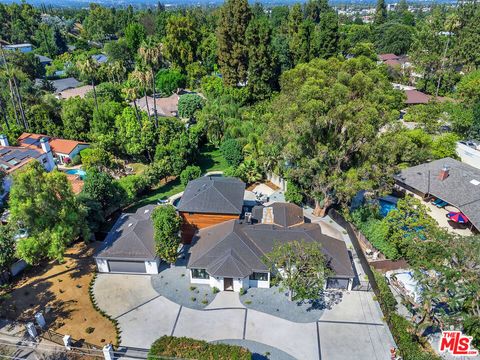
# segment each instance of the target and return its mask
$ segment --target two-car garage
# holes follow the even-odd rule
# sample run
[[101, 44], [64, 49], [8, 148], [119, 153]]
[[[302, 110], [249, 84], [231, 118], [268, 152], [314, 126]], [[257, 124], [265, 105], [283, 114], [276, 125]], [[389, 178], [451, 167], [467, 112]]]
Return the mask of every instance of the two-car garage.
[[123, 261], [107, 260], [108, 264], [109, 272], [128, 273], [146, 273], [146, 269], [145, 262], [141, 261], [137, 262], [129, 261]]
[[158, 270], [160, 261], [156, 254], [156, 248], [153, 236], [153, 225], [150, 216], [154, 206], [150, 205], [139, 209], [134, 213], [125, 213], [121, 215], [110, 231], [101, 247], [95, 256], [96, 264], [99, 272], [106, 273], [154, 274], [158, 274]]

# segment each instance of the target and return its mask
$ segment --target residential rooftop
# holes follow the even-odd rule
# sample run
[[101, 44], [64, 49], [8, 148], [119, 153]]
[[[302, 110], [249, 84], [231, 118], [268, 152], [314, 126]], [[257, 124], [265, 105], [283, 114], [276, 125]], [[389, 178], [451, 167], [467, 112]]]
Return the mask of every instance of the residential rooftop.
[[189, 182], [176, 209], [181, 212], [198, 213], [223, 214], [234, 214], [241, 215], [243, 208], [243, 203], [245, 188], [245, 183], [235, 178], [216, 176], [204, 176]]
[[71, 153], [78, 145], [86, 145], [87, 143], [79, 141], [63, 139], [46, 136], [47, 135], [28, 133], [22, 133], [18, 139], [18, 143], [22, 146], [33, 149], [41, 149], [40, 141], [43, 137], [47, 139], [53, 152], [67, 155]]
[[[480, 229], [480, 170], [457, 160], [448, 157], [405, 169], [394, 177], [398, 184], [408, 189], [409, 188], [426, 195], [430, 195], [441, 199], [457, 208], [468, 217], [471, 223], [478, 229]], [[447, 169], [448, 175], [443, 179], [439, 176], [441, 171]]]

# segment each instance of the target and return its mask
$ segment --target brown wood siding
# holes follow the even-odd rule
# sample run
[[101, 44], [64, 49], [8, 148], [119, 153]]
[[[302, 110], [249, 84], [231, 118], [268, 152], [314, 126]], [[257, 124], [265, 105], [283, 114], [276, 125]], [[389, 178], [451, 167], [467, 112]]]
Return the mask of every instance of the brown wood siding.
[[211, 226], [230, 220], [239, 218], [239, 215], [233, 214], [215, 214], [195, 213], [179, 212], [179, 214], [182, 218], [182, 241], [186, 244], [190, 244], [193, 236], [197, 230]]

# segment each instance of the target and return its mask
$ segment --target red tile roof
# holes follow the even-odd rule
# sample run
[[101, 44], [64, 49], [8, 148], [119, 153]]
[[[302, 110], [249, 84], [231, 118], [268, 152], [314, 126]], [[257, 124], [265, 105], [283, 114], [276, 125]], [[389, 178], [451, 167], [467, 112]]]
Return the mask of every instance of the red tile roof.
[[431, 97], [431, 96], [421, 92], [417, 90], [405, 90], [405, 93], [408, 99], [404, 102], [409, 105], [420, 104], [426, 104], [430, 101]]
[[381, 61], [394, 60], [398, 60], [399, 58], [400, 57], [394, 54], [390, 53], [391, 54], [379, 54], [378, 57]]
[[40, 134], [24, 133], [18, 138], [19, 144], [25, 147], [33, 148], [38, 149], [38, 145], [29, 144], [24, 140], [29, 139], [40, 139], [44, 137], [48, 138], [50, 146], [53, 152], [58, 153], [69, 155], [78, 145], [85, 145], [88, 143], [78, 141], [55, 138]]

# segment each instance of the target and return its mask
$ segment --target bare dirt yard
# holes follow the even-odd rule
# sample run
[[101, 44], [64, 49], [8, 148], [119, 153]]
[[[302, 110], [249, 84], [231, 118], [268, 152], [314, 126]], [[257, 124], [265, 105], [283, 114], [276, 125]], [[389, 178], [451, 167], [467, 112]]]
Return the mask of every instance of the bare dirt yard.
[[67, 334], [77, 341], [85, 341], [95, 345], [102, 346], [110, 342], [115, 344], [116, 333], [113, 324], [94, 309], [90, 300], [88, 291], [90, 282], [95, 272], [95, 265], [92, 256], [98, 243], [89, 244], [77, 243], [67, 250], [63, 264], [55, 261], [34, 267], [24, 272], [22, 276], [13, 282], [9, 288], [0, 293], [0, 317], [21, 321], [33, 321], [35, 312], [43, 311], [49, 328], [61, 334]]

